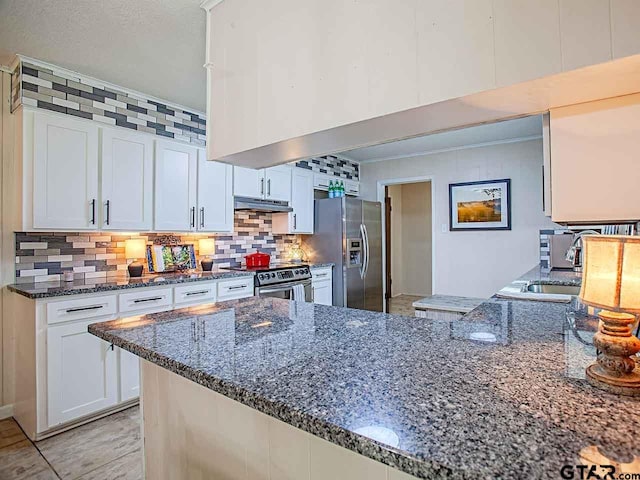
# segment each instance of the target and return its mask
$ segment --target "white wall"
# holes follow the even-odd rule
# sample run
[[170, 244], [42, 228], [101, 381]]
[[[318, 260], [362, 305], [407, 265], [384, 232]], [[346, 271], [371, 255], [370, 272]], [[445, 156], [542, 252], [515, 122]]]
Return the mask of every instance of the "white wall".
[[432, 249], [431, 186], [430, 182], [423, 182], [395, 185], [390, 185], [389, 190], [392, 205], [391, 222], [392, 238], [391, 247], [392, 263], [391, 267], [392, 289], [392, 297], [403, 294], [408, 295], [426, 296], [432, 294]]
[[[433, 246], [435, 250], [433, 294], [488, 297], [525, 272], [539, 263], [539, 230], [556, 226], [542, 212], [542, 139], [522, 142], [502, 144], [361, 165], [361, 189], [363, 198], [377, 201], [377, 182], [392, 179], [400, 179], [421, 176], [431, 176], [434, 191]], [[511, 178], [512, 231], [448, 232], [448, 187], [449, 183], [495, 179]]]

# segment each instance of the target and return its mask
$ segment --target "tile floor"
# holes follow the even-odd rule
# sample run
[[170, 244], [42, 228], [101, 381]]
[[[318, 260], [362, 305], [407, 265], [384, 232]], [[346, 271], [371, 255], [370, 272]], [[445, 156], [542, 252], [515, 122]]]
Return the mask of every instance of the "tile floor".
[[415, 316], [415, 312], [412, 303], [425, 297], [423, 296], [399, 295], [399, 296], [391, 298], [390, 303], [389, 313], [396, 314], [406, 315], [411, 316]]
[[5, 480], [137, 480], [142, 479], [142, 462], [139, 407], [134, 407], [41, 441], [33, 443], [26, 437], [14, 419], [0, 420], [0, 479]]

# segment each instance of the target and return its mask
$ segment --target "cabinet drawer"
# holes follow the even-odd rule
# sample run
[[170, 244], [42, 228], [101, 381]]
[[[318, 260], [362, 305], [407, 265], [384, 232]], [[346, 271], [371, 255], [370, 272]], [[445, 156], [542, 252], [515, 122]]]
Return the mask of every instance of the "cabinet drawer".
[[244, 277], [242, 278], [219, 282], [217, 290], [217, 300], [221, 301], [233, 299], [249, 297], [254, 295], [254, 281], [253, 277]]
[[109, 295], [107, 296], [99, 296], [48, 303], [46, 307], [48, 324], [53, 324], [70, 321], [115, 315], [117, 311], [116, 295]]
[[321, 269], [311, 269], [312, 280], [313, 282], [325, 280], [331, 280], [332, 278], [332, 269], [330, 268], [323, 268]]
[[185, 286], [175, 287], [174, 291], [175, 297], [175, 305], [199, 303], [215, 302], [216, 298], [216, 283], [203, 283], [205, 284], [197, 283], [199, 284]]
[[149, 309], [155, 309], [159, 307], [171, 307], [172, 303], [172, 288], [164, 288], [162, 289], [157, 289], [120, 294], [119, 299], [119, 311], [120, 313], [137, 311]]

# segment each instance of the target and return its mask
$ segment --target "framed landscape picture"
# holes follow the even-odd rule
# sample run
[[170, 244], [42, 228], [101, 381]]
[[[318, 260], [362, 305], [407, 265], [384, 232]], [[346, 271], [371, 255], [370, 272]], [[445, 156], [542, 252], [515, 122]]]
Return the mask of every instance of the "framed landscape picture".
[[449, 191], [450, 231], [487, 230], [511, 230], [510, 179], [495, 180], [449, 184]]

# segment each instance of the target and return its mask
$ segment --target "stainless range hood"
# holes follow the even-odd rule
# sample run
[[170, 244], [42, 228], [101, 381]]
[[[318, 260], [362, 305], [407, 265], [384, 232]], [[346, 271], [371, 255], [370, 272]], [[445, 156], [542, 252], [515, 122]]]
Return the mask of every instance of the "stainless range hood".
[[246, 197], [234, 197], [234, 210], [246, 210], [268, 212], [292, 212], [293, 210], [286, 201], [279, 201], [258, 199]]

